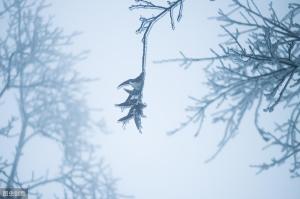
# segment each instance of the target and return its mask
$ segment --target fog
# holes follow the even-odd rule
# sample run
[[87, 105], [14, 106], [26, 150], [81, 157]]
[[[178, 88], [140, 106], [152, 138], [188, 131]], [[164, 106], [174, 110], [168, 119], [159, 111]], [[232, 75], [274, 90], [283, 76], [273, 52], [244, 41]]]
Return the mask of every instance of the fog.
[[[300, 179], [290, 179], [289, 164], [276, 167], [257, 175], [257, 169], [249, 167], [269, 160], [278, 150], [262, 150], [265, 144], [253, 124], [253, 110], [248, 113], [242, 122], [238, 135], [228, 143], [220, 154], [212, 162], [204, 163], [217, 149], [217, 145], [223, 134], [223, 126], [206, 120], [198, 137], [194, 137], [197, 126], [191, 125], [171, 136], [166, 133], [179, 126], [186, 118], [185, 108], [192, 103], [188, 96], [200, 97], [205, 95], [208, 91], [204, 84], [206, 78], [203, 70], [205, 63], [194, 63], [189, 69], [185, 70], [176, 63], [156, 64], [152, 61], [180, 56], [179, 50], [192, 57], [211, 56], [210, 48], [216, 48], [221, 39], [217, 36], [222, 30], [217, 21], [207, 19], [216, 15], [219, 8], [226, 9], [230, 1], [209, 1], [185, 0], [182, 21], [175, 24], [176, 28], [172, 30], [168, 16], [164, 18], [155, 25], [151, 31], [149, 38], [147, 65], [147, 72], [144, 91], [144, 100], [147, 104], [145, 111], [146, 118], [142, 120], [143, 130], [141, 135], [132, 122], [124, 127], [116, 121], [126, 112], [122, 112], [114, 105], [121, 102], [127, 97], [125, 92], [116, 88], [120, 83], [127, 79], [136, 77], [140, 71], [142, 51], [141, 35], [135, 32], [139, 25], [139, 17], [143, 14], [143, 10], [131, 11], [127, 8], [133, 4], [134, 0], [118, 1], [90, 0], [49, 0], [51, 6], [46, 13], [54, 16], [54, 22], [67, 32], [78, 31], [83, 33], [74, 40], [74, 51], [90, 50], [88, 58], [80, 63], [77, 68], [81, 75], [86, 77], [99, 78], [98, 82], [93, 82], [86, 87], [88, 102], [92, 107], [101, 108], [101, 118], [105, 123], [105, 130], [108, 134], [99, 134], [92, 139], [94, 143], [101, 145], [99, 154], [109, 166], [114, 177], [118, 178], [118, 188], [120, 193], [133, 196], [138, 199], [242, 199], [270, 199], [296, 199], [300, 197]], [[287, 2], [283, 0], [273, 1], [275, 9], [282, 13], [286, 8]], [[55, 150], [49, 150], [46, 156], [57, 158]], [[267, 2], [257, 2], [266, 7]], [[286, 116], [279, 113], [278, 118]], [[40, 143], [36, 143], [33, 147], [38, 147]]]

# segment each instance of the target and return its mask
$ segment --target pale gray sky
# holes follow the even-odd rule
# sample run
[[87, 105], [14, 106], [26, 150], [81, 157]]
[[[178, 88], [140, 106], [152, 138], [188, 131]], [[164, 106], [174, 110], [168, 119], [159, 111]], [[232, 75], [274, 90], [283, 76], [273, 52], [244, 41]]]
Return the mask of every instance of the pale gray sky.
[[[117, 85], [126, 79], [135, 77], [139, 74], [141, 61], [141, 35], [136, 35], [135, 31], [139, 25], [138, 19], [142, 12], [127, 10], [134, 0], [111, 1], [97, 0], [51, 0], [52, 6], [48, 12], [55, 15], [55, 22], [60, 26], [64, 27], [66, 31], [79, 30], [84, 33], [76, 40], [74, 50], [87, 49], [91, 50], [89, 58], [83, 62], [80, 70], [85, 76], [99, 77], [100, 81], [89, 88], [90, 92], [90, 103], [94, 106], [103, 108], [103, 115], [107, 124], [107, 129], [113, 133], [109, 135], [99, 135], [95, 141], [102, 145], [102, 153], [107, 163], [111, 166], [114, 176], [120, 177], [119, 186], [121, 192], [134, 195], [138, 199], [253, 199], [298, 199], [300, 195], [300, 179], [289, 179], [288, 164], [255, 176], [256, 170], [249, 167], [250, 164], [260, 163], [269, 158], [277, 151], [261, 151], [264, 144], [252, 124], [250, 115], [242, 124], [239, 135], [229, 143], [215, 160], [208, 164], [203, 163], [217, 148], [218, 141], [222, 135], [222, 126], [210, 124], [208, 119], [199, 137], [194, 138], [193, 134], [196, 127], [192, 126], [173, 136], [167, 136], [166, 132], [172, 129], [185, 119], [185, 107], [191, 103], [187, 97], [192, 95], [198, 97], [205, 95], [207, 89], [202, 84], [205, 80], [202, 63], [194, 65], [188, 70], [184, 70], [175, 64], [154, 65], [152, 61], [164, 58], [177, 57], [180, 50], [191, 56], [204, 56], [209, 54], [209, 48], [216, 46], [219, 39], [217, 35], [221, 30], [215, 21], [206, 19], [217, 14], [217, 8], [226, 8], [229, 1], [185, 0], [182, 21], [176, 25], [176, 31], [171, 30], [168, 18], [163, 19], [153, 28], [149, 38], [148, 55], [148, 68], [144, 93], [144, 100], [148, 105], [145, 111], [146, 117], [143, 121], [143, 135], [139, 134], [133, 124], [129, 124], [124, 131], [121, 124], [116, 122], [123, 114], [114, 104], [122, 102], [126, 95], [122, 90], [117, 90]], [[286, 0], [273, 1], [276, 8], [286, 7]]]

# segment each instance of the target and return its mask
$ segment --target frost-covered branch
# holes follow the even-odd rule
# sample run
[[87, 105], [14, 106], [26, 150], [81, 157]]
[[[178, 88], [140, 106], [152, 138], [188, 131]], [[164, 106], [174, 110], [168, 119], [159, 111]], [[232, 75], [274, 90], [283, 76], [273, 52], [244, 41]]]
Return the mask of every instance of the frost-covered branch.
[[[1, 108], [5, 106], [5, 101], [10, 101], [12, 107], [6, 114], [2, 114], [2, 119], [8, 122], [1, 124], [0, 133], [1, 142], [13, 147], [0, 151], [0, 187], [13, 188], [11, 187], [29, 188], [30, 198], [41, 198], [43, 193], [41, 187], [46, 187], [53, 183], [59, 184], [63, 193], [56, 192], [58, 198], [95, 198], [112, 199], [121, 198], [116, 187], [116, 181], [95, 153], [97, 148], [89, 139], [96, 128], [92, 117], [92, 113], [82, 94], [82, 87], [91, 80], [80, 77], [74, 66], [86, 57], [86, 52], [74, 53], [68, 52], [77, 33], [65, 34], [63, 29], [56, 27], [53, 23], [52, 18], [43, 17], [43, 12], [48, 6], [44, 1], [24, 0], [6, 1], [11, 6], [4, 14], [6, 19], [7, 29], [0, 34], [0, 64], [1, 88], [0, 92]], [[38, 176], [35, 171], [35, 162], [32, 163], [32, 178], [24, 179], [28, 175], [21, 174], [23, 164], [22, 160], [29, 155], [33, 140], [54, 144], [60, 151], [61, 161], [57, 163], [58, 169], [49, 168], [57, 171]]]
[[[254, 107], [256, 108], [255, 119], [254, 123], [258, 131], [264, 140], [269, 142], [271, 146], [279, 146], [282, 150], [278, 158], [274, 158], [270, 163], [266, 163], [259, 166], [260, 170], [265, 170], [274, 166], [279, 165], [287, 161], [292, 161], [292, 165], [291, 172], [293, 176], [299, 176], [300, 154], [298, 153], [300, 149], [299, 114], [300, 107], [298, 102], [300, 91], [300, 25], [298, 21], [300, 14], [300, 4], [296, 3], [292, 3], [288, 5], [289, 10], [284, 16], [279, 17], [273, 7], [271, 2], [269, 6], [269, 14], [263, 13], [253, 0], [248, 0], [243, 3], [238, 0], [234, 0], [229, 13], [219, 9], [219, 16], [213, 18], [222, 23], [222, 28], [225, 33], [220, 36], [226, 40], [220, 44], [220, 51], [212, 50], [212, 57], [196, 58], [190, 58], [181, 53], [181, 58], [163, 60], [158, 63], [173, 62], [179, 62], [184, 67], [188, 67], [197, 62], [210, 62], [205, 70], [208, 77], [207, 85], [210, 87], [210, 93], [202, 99], [195, 99], [196, 103], [188, 109], [191, 114], [186, 122], [172, 132], [172, 134], [184, 128], [190, 124], [195, 122], [199, 125], [196, 135], [198, 135], [208, 107], [214, 107], [220, 111], [212, 115], [214, 122], [222, 122], [226, 125], [223, 137], [219, 145], [218, 153], [225, 145], [237, 132], [240, 124], [247, 111]], [[264, 120], [260, 117], [262, 111], [264, 115], [270, 117], [275, 109], [290, 111], [290, 118], [286, 119], [282, 124], [277, 124], [277, 128], [273, 132], [264, 130], [266, 127], [261, 126]]]
[[[139, 76], [133, 79], [130, 79], [125, 81], [119, 85], [119, 88], [126, 87], [131, 87], [131, 89], [125, 88], [124, 90], [129, 94], [125, 102], [115, 105], [123, 109], [129, 109], [129, 110], [126, 116], [119, 119], [118, 121], [123, 123], [124, 126], [126, 123], [133, 119], [138, 130], [141, 132], [142, 126], [141, 118], [144, 117], [143, 110], [146, 106], [142, 99], [143, 97], [143, 91], [145, 79], [146, 71], [147, 45], [149, 35], [153, 26], [157, 22], [166, 15], [169, 15], [171, 26], [173, 30], [175, 27], [174, 21], [179, 22], [182, 16], [183, 0], [179, 0], [172, 2], [168, 1], [168, 6], [162, 6], [154, 4], [150, 1], [140, 0], [136, 0], [136, 4], [130, 7], [131, 10], [138, 9], [152, 9], [158, 12], [151, 17], [140, 17], [141, 24], [140, 25], [136, 32], [140, 34], [143, 34], [142, 39], [142, 45], [143, 45], [141, 65], [142, 70]], [[179, 7], [178, 11], [174, 14], [176, 7]]]

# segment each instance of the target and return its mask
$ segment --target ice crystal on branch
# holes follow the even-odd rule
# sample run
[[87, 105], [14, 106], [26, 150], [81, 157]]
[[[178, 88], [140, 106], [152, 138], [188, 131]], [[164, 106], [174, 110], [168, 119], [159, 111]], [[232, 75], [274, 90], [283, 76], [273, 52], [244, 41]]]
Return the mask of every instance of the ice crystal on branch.
[[[220, 36], [226, 40], [220, 44], [220, 52], [212, 50], [212, 57], [194, 58], [186, 56], [182, 53], [182, 58], [161, 60], [159, 63], [168, 62], [179, 62], [183, 67], [188, 67], [195, 62], [209, 61], [210, 63], [206, 69], [208, 80], [207, 84], [211, 92], [202, 99], [195, 99], [195, 104], [188, 109], [191, 114], [186, 121], [171, 133], [176, 132], [195, 122], [200, 125], [195, 135], [198, 135], [208, 108], [213, 106], [219, 111], [211, 116], [214, 122], [225, 122], [225, 130], [216, 155], [236, 133], [246, 112], [254, 107], [255, 111], [255, 117], [254, 124], [264, 140], [269, 142], [269, 146], [281, 148], [281, 153], [270, 162], [258, 166], [261, 170], [265, 170], [288, 161], [292, 162], [291, 174], [300, 177], [300, 123], [299, 119], [300, 113], [299, 97], [300, 93], [300, 26], [299, 22], [300, 12], [300, 3], [289, 3], [289, 10], [283, 17], [279, 17], [272, 4], [269, 5], [269, 13], [263, 13], [253, 0], [246, 0], [244, 4], [238, 0], [233, 0], [230, 11], [219, 10], [218, 15], [215, 19], [221, 22], [224, 33]], [[288, 110], [290, 114], [286, 121], [278, 124], [276, 130], [268, 131], [262, 125], [264, 121], [261, 117], [263, 111], [266, 116], [272, 117], [273, 111], [278, 108]]]
[[[166, 6], [162, 6], [154, 4], [150, 1], [140, 0], [136, 0], [136, 4], [131, 6], [130, 5], [130, 10], [139, 9], [152, 9], [158, 12], [151, 17], [140, 17], [141, 24], [140, 25], [136, 32], [139, 34], [143, 34], [142, 39], [143, 50], [142, 53], [142, 61], [141, 66], [142, 70], [141, 74], [137, 77], [133, 79], [129, 79], [120, 84], [118, 88], [125, 87], [132, 87], [132, 91], [127, 88], [124, 89], [129, 95], [126, 100], [122, 103], [115, 105], [123, 109], [129, 109], [128, 114], [117, 121], [124, 123], [122, 124], [125, 125], [126, 123], [133, 119], [138, 130], [141, 132], [142, 127], [142, 123], [141, 118], [144, 117], [143, 113], [143, 109], [146, 105], [143, 101], [143, 92], [144, 84], [146, 73], [146, 67], [147, 47], [148, 37], [151, 30], [155, 23], [159, 21], [163, 17], [168, 14], [170, 19], [171, 26], [173, 30], [175, 28], [174, 21], [174, 17], [179, 22], [182, 16], [183, 0], [179, 0], [172, 2], [168, 1]], [[179, 6], [179, 9], [177, 13], [174, 13], [174, 9]]]

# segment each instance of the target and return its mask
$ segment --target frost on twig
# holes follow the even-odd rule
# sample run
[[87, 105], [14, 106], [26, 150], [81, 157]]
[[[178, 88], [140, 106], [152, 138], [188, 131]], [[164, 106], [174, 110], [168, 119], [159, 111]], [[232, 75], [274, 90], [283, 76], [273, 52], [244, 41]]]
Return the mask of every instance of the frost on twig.
[[[173, 30], [175, 27], [174, 18], [178, 23], [182, 16], [183, 0], [179, 0], [171, 2], [169, 1], [167, 2], [167, 6], [162, 6], [154, 4], [150, 1], [140, 0], [136, 0], [136, 4], [131, 6], [130, 5], [130, 10], [139, 9], [151, 9], [157, 12], [153, 16], [149, 17], [140, 17], [140, 25], [136, 32], [143, 35], [142, 38], [142, 44], [143, 46], [141, 66], [142, 71], [139, 76], [133, 79], [129, 79], [120, 84], [119, 88], [125, 87], [124, 89], [128, 94], [127, 99], [122, 103], [115, 105], [123, 109], [129, 109], [127, 115], [119, 119], [118, 121], [123, 123], [125, 126], [129, 121], [133, 119], [135, 123], [136, 127], [141, 134], [142, 124], [141, 118], [144, 117], [143, 110], [147, 105], [143, 102], [143, 91], [146, 73], [147, 42], [150, 31], [153, 26], [157, 22], [166, 15], [169, 15], [171, 26]], [[179, 7], [178, 11], [175, 13], [175, 7]]]
[[[86, 57], [86, 52], [78, 53], [70, 53], [70, 47], [77, 33], [66, 35], [62, 29], [57, 27], [52, 19], [44, 16], [44, 10], [49, 6], [42, 0], [3, 0], [0, 4], [0, 21], [4, 29], [0, 34], [0, 108], [2, 109], [0, 131], [0, 143], [7, 143], [0, 149], [0, 188], [29, 188], [29, 198], [42, 198], [44, 190], [50, 187], [56, 187], [56, 195], [49, 198], [108, 198], [113, 199], [122, 198], [116, 189], [116, 179], [114, 179], [99, 156], [95, 154], [97, 147], [89, 141], [95, 127], [91, 110], [82, 94], [82, 86], [91, 80], [81, 77], [73, 66]], [[45, 168], [37, 168], [36, 162], [27, 162], [32, 168], [32, 176], [24, 172], [24, 157], [32, 156], [32, 150], [44, 151], [41, 144], [37, 145], [32, 143], [51, 143], [52, 148], [47, 148], [47, 152], [54, 150], [51, 154], [60, 157], [57, 163], [49, 167], [49, 172], [40, 172]], [[9, 101], [9, 108], [5, 107], [5, 101]]]
[[[212, 117], [214, 122], [223, 122], [225, 126], [224, 136], [221, 140], [217, 153], [236, 135], [242, 120], [247, 112], [254, 107], [255, 111], [254, 118], [254, 124], [262, 138], [272, 146], [281, 148], [281, 153], [269, 163], [257, 165], [261, 171], [288, 161], [292, 162], [291, 175], [299, 177], [300, 167], [300, 106], [299, 102], [300, 88], [300, 26], [299, 22], [300, 10], [300, 4], [292, 3], [288, 5], [289, 10], [284, 16], [280, 17], [273, 8], [273, 4], [269, 3], [269, 13], [263, 13], [253, 0], [246, 0], [244, 4], [238, 0], [233, 0], [230, 11], [226, 12], [220, 9], [217, 17], [212, 18], [221, 22], [224, 34], [219, 35], [226, 40], [221, 43], [219, 52], [211, 49], [213, 56], [201, 58], [191, 58], [182, 54], [181, 58], [162, 60], [158, 63], [171, 62], [178, 62], [185, 67], [190, 67], [193, 63], [209, 61], [209, 66], [205, 69], [208, 79], [207, 85], [211, 92], [201, 99], [194, 99], [195, 103], [187, 109], [190, 114], [187, 120], [171, 133], [179, 131], [192, 123], [198, 123], [197, 136], [200, 130], [208, 108], [214, 107], [218, 110]], [[262, 126], [264, 120], [261, 116], [264, 111], [264, 116], [271, 116], [274, 110], [279, 108], [289, 111], [289, 117], [282, 123], [277, 125], [276, 129], [272, 131], [266, 131], [266, 127]]]

